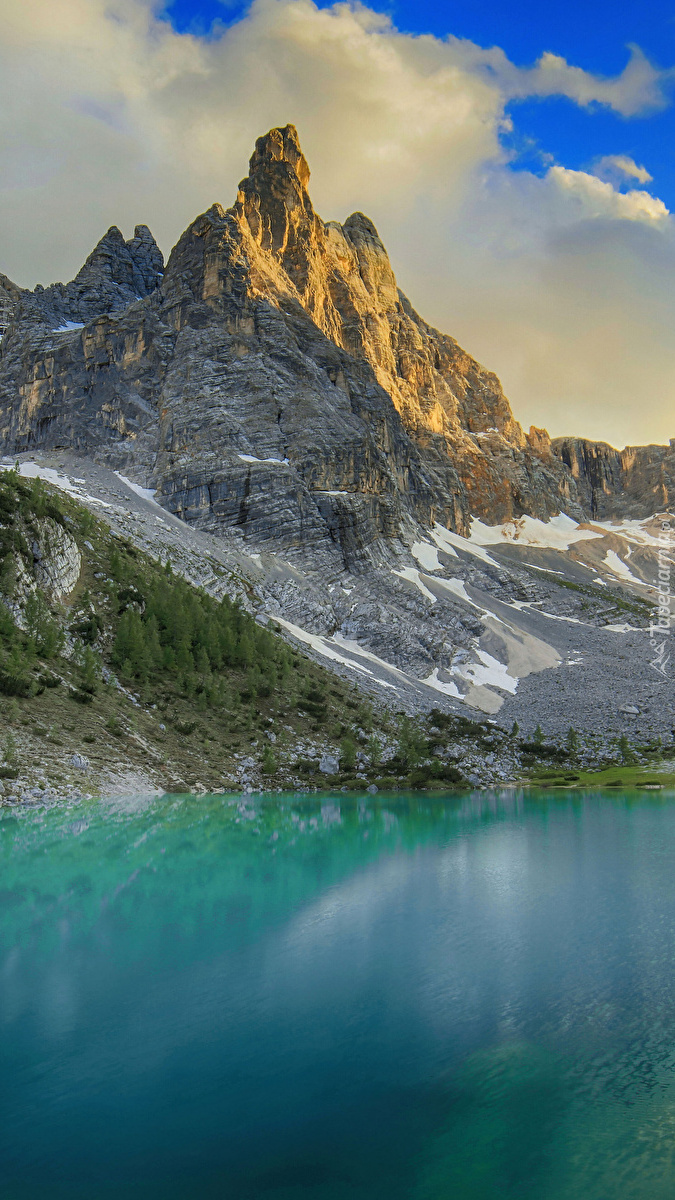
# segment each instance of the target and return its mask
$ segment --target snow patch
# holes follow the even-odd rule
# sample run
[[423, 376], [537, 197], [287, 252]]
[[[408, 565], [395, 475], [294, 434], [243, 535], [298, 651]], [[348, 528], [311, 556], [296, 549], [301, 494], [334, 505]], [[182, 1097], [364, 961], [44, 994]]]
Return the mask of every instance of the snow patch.
[[454, 682], [445, 682], [438, 679], [438, 668], [434, 668], [432, 672], [423, 682], [430, 687], [445, 694], [464, 701], [464, 697]]
[[436, 597], [426, 586], [422, 581], [418, 570], [413, 568], [405, 568], [400, 571], [392, 571], [392, 574], [412, 582], [433, 604], [436, 603]]
[[460, 599], [482, 612], [487, 611], [480, 605], [470, 598], [466, 591], [465, 583], [461, 580], [453, 578], [453, 579], [438, 578], [434, 582]]
[[434, 571], [443, 569], [438, 559], [438, 553], [437, 548], [425, 541], [412, 543], [411, 551], [412, 555], [416, 558], [422, 568], [428, 571]]
[[75, 331], [80, 330], [84, 328], [84, 324], [68, 321], [58, 327], [53, 328], [52, 332], [57, 333]]
[[433, 539], [442, 551], [453, 556], [457, 557], [456, 548], [460, 549], [480, 559], [484, 562], [494, 566], [500, 565], [480, 546], [436, 523], [431, 533]]
[[[76, 482], [65, 475], [60, 474], [53, 468], [42, 467], [33, 462], [27, 461], [19, 464], [19, 475], [24, 478], [40, 478], [79, 501], [86, 501], [95, 505], [113, 510], [117, 507], [100, 499], [91, 496], [76, 486]], [[14, 463], [4, 462], [0, 464], [0, 469], [7, 471], [14, 469]]]
[[611, 534], [618, 535], [633, 543], [658, 549], [672, 549], [672, 535], [669, 530], [664, 532], [661, 527], [663, 523], [662, 518], [657, 515], [643, 520], [615, 520], [604, 522], [594, 522], [594, 524]]
[[[298, 640], [308, 645], [325, 657], [372, 677], [373, 673], [370, 669], [340, 654], [329, 644], [329, 640], [319, 635], [312, 634], [274, 613], [272, 619], [287, 630]], [[362, 657], [372, 657], [358, 646], [357, 648]], [[383, 685], [396, 690], [393, 684], [389, 684], [384, 681], [380, 680]], [[352, 649], [352, 645], [344, 642], [345, 648]], [[382, 663], [389, 670], [395, 670], [388, 664]]]
[[146, 489], [130, 480], [119, 472], [115, 470], [114, 474], [128, 487], [136, 494], [140, 497], [160, 507], [155, 500], [156, 489]]
[[548, 567], [542, 567], [532, 563], [523, 563], [524, 566], [543, 572], [556, 575], [563, 576], [565, 572], [554, 570]]
[[277, 457], [260, 458], [255, 456], [239, 453], [238, 458], [243, 461], [251, 463], [271, 463], [279, 465], [289, 465], [289, 461], [288, 458], [281, 459]]
[[517, 543], [521, 545], [560, 550], [567, 550], [573, 543], [603, 537], [602, 533], [588, 529], [582, 529], [577, 522], [562, 512], [546, 523], [530, 516], [525, 516], [494, 526], [487, 526], [477, 518], [472, 518], [470, 541], [480, 546]]
[[507, 666], [483, 650], [477, 648], [475, 652], [480, 661], [479, 663], [466, 663], [452, 668], [452, 672], [476, 686], [485, 686], [507, 691], [512, 694], [516, 693], [519, 680], [509, 674]]
[[631, 572], [628, 566], [619, 556], [614, 550], [608, 550], [605, 556], [604, 563], [614, 574], [623, 579], [630, 582], [637, 583], [644, 586], [643, 582]]

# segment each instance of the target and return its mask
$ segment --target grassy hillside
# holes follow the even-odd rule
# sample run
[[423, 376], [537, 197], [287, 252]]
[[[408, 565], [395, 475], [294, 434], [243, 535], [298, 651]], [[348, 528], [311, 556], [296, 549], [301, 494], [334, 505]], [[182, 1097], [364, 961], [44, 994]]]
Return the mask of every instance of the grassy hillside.
[[[351, 766], [353, 729], [372, 730], [378, 723], [370, 701], [286, 644], [272, 629], [263, 627], [226, 596], [218, 602], [172, 573], [171, 565], [153, 562], [70, 499], [53, 493], [39, 481], [25, 481], [12, 471], [0, 477], [0, 687], [4, 717], [9, 726], [9, 771], [29, 733], [37, 736], [36, 757], [46, 766], [75, 752], [88, 757], [95, 771], [114, 761], [153, 775], [168, 787], [221, 786], [234, 781], [235, 755], [246, 753], [269, 778], [276, 777], [285, 745], [319, 735]], [[81, 574], [73, 590], [58, 603], [33, 584], [35, 546], [53, 521], [73, 539], [82, 554]]]

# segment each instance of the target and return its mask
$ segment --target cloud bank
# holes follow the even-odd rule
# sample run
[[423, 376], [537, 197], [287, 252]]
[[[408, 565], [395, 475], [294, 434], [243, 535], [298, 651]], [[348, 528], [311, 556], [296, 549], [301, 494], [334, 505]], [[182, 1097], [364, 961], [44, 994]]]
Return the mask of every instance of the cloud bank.
[[597, 77], [547, 52], [530, 68], [517, 68], [500, 49], [484, 49], [462, 39], [401, 35], [388, 19], [360, 4], [337, 3], [321, 11], [309, 0], [255, 0], [245, 18], [204, 38], [176, 33], [147, 0], [0, 0], [0, 270], [26, 285], [71, 277], [107, 226], [116, 222], [128, 236], [137, 222], [147, 222], [166, 253], [190, 220], [216, 200], [230, 204], [257, 136], [275, 124], [296, 123], [313, 173], [310, 191], [322, 217], [343, 219], [356, 208], [367, 212], [381, 230], [400, 280], [416, 307], [500, 375], [519, 419], [548, 425], [553, 433], [572, 432], [624, 444], [675, 437], [674, 222], [663, 203], [648, 191], [649, 172], [626, 155], [605, 155], [585, 172], [554, 163], [543, 177], [515, 169], [500, 140], [510, 124], [506, 105], [518, 98], [561, 95], [588, 109], [601, 106], [627, 117], [664, 107], [671, 80], [634, 47], [623, 73], [612, 79]]

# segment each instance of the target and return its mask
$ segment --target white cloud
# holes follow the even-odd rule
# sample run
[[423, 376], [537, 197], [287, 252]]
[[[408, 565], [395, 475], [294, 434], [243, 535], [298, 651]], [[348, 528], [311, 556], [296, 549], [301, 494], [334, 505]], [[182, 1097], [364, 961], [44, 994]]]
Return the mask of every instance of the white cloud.
[[571, 216], [579, 219], [598, 217], [610, 217], [627, 220], [661, 221], [669, 216], [668, 210], [662, 201], [641, 190], [631, 190], [626, 193], [617, 192], [610, 182], [603, 181], [594, 175], [553, 165], [548, 172], [549, 179], [571, 199], [577, 208], [577, 212], [572, 211]]
[[486, 50], [465, 41], [448, 39], [464, 66], [496, 82], [502, 95], [510, 99], [532, 97], [565, 96], [582, 106], [600, 105], [608, 107], [626, 117], [662, 108], [668, 103], [668, 91], [674, 73], [656, 69], [637, 46], [630, 47], [630, 60], [622, 73], [614, 78], [601, 77], [569, 64], [565, 59], [546, 51], [532, 68], [520, 68], [511, 63], [501, 49], [495, 47]]
[[669, 75], [656, 69], [647, 59], [638, 47], [632, 47], [630, 60], [622, 73], [614, 78], [602, 78], [568, 64], [565, 59], [551, 53], [544, 53], [532, 70], [519, 72], [520, 84], [518, 79], [514, 80], [512, 95], [564, 95], [584, 106], [595, 104], [608, 106], [624, 116], [631, 116], [650, 110], [664, 107], [667, 102], [665, 87], [669, 81]]
[[652, 182], [653, 177], [644, 167], [637, 164], [629, 155], [605, 155], [598, 159], [594, 165], [594, 174], [612, 183], [622, 183], [627, 179], [634, 179], [643, 184]]
[[528, 70], [514, 67], [500, 49], [482, 49], [465, 40], [407, 36], [367, 7], [342, 3], [321, 11], [309, 0], [255, 0], [246, 17], [209, 38], [176, 34], [148, 0], [0, 0], [0, 269], [24, 284], [71, 276], [108, 224], [117, 223], [128, 235], [136, 222], [148, 222], [167, 252], [192, 217], [216, 200], [230, 204], [257, 135], [289, 120], [297, 125], [313, 173], [311, 190], [318, 211], [328, 220], [362, 208], [377, 222], [412, 301], [503, 376], [518, 415], [567, 430], [633, 437], [629, 410], [639, 408], [646, 437], [669, 437], [675, 372], [673, 291], [647, 284], [672, 252], [672, 223], [663, 204], [644, 190], [619, 191], [618, 181], [650, 182], [645, 171], [623, 155], [591, 174], [553, 165], [543, 179], [513, 170], [500, 143], [507, 103], [519, 97], [561, 94], [584, 106], [603, 105], [626, 116], [662, 106], [669, 79], [634, 49], [625, 70], [615, 79], [599, 78], [547, 53]]

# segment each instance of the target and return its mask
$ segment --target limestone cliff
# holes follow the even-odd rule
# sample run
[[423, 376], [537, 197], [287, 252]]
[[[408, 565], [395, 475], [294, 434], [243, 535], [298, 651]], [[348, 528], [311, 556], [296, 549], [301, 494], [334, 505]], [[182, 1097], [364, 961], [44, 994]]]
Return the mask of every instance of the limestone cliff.
[[669, 446], [654, 445], [639, 447], [628, 447], [619, 451], [605, 443], [567, 437], [554, 439], [552, 446], [553, 452], [569, 469], [574, 479], [585, 510], [594, 518], [641, 517], [671, 509], [675, 501], [675, 439], [671, 439]]
[[587, 484], [540, 429], [523, 434], [496, 379], [449, 338], [425, 324], [398, 287], [386, 252], [370, 219], [357, 212], [341, 224], [320, 220], [308, 194], [309, 170], [292, 125], [259, 139], [232, 209], [215, 204], [188, 227], [165, 265], [149, 230], [140, 225], [128, 243], [114, 226], [95, 249], [74, 281], [14, 296], [13, 318], [0, 347], [0, 445], [4, 452], [65, 448], [89, 455], [155, 489], [165, 508], [213, 532], [235, 528], [257, 544], [349, 566], [386, 559], [390, 544], [406, 537], [416, 523], [445, 525], [464, 533], [473, 514], [491, 524], [526, 513], [545, 518], [561, 509], [576, 517], [592, 513]]
[[566, 478], [550, 455], [546, 463], [513, 417], [497, 377], [480, 366], [450, 337], [438, 332], [421, 319], [398, 287], [387, 253], [372, 222], [361, 213], [353, 213], [343, 224], [322, 222], [314, 212], [307, 189], [310, 174], [293, 125], [259, 138], [251, 160], [249, 176], [241, 183], [233, 213], [249, 264], [251, 287], [260, 295], [290, 296], [298, 300], [328, 338], [357, 359], [365, 360], [401, 415], [407, 428], [421, 445], [449, 454], [458, 472], [470, 510], [500, 519], [527, 511], [543, 516], [558, 510], [561, 495], [569, 502]]

